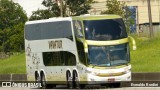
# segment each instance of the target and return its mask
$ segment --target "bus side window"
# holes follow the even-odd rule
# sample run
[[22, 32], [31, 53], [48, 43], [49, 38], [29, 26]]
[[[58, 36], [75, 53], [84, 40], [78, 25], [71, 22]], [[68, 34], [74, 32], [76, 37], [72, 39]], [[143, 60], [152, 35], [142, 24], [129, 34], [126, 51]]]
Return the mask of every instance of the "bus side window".
[[78, 54], [80, 62], [86, 65], [86, 59], [84, 50], [84, 46], [82, 42], [79, 42], [77, 39], [77, 44]]
[[69, 52], [65, 51], [66, 52], [63, 52], [65, 64], [67, 66], [72, 66], [76, 65], [76, 60], [75, 55]]
[[[71, 22], [65, 22], [61, 23], [61, 28], [63, 31], [63, 38], [67, 38], [73, 41], [72, 30], [71, 26]], [[63, 24], [63, 28], [62, 26]]]
[[62, 57], [60, 56], [62, 56], [60, 52], [43, 52], [43, 61], [45, 66], [57, 66], [64, 65], [64, 63], [63, 65], [64, 61]]
[[83, 31], [81, 22], [77, 20], [74, 20], [73, 23], [74, 30], [76, 37], [82, 38], [83, 36]]
[[76, 60], [75, 55], [69, 52], [65, 51], [61, 51], [59, 52], [43, 52], [43, 61], [45, 66], [66, 66], [64, 65], [68, 66], [72, 66], [76, 65]]
[[73, 40], [72, 34], [71, 21], [59, 21], [57, 22], [50, 22], [35, 24], [31, 24], [30, 26], [30, 24], [25, 26], [25, 39], [30, 40], [36, 40], [49, 39], [64, 38], [69, 38], [67, 39]]

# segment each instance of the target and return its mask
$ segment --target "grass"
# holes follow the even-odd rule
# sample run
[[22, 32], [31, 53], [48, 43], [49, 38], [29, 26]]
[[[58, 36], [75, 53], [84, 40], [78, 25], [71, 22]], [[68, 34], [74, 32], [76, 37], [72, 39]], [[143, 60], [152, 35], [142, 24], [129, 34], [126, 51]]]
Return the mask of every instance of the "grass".
[[153, 39], [145, 38], [140, 37], [142, 38], [135, 37], [135, 38], [137, 45], [137, 50], [135, 51], [131, 50], [131, 57], [132, 71], [135, 72], [160, 72], [160, 37], [152, 38]]
[[20, 53], [22, 54], [14, 55], [6, 59], [2, 60], [0, 60], [0, 74], [12, 74], [10, 73], [15, 74], [22, 74], [26, 73], [26, 69], [25, 54], [24, 53]]

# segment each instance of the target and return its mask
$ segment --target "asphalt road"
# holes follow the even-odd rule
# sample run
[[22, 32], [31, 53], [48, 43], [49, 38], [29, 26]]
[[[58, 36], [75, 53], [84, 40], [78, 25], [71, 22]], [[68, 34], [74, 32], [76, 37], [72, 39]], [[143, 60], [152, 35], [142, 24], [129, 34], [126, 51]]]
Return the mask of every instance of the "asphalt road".
[[[100, 90], [160, 90], [160, 87], [124, 87], [122, 88], [113, 88], [101, 89], [97, 89]], [[39, 89], [27, 88], [2, 88], [1, 86], [0, 90], [39, 90]], [[51, 89], [54, 90], [63, 90], [61, 89]], [[52, 90], [50, 89], [44, 89], [46, 90]], [[63, 89], [66, 90], [70, 90], [68, 89]], [[40, 90], [44, 90], [42, 89], [40, 89]], [[83, 90], [84, 90], [84, 89], [83, 88]], [[95, 90], [95, 89], [94, 88], [94, 90]]]
[[[92, 89], [96, 90], [94, 89], [101, 90], [160, 90], [160, 89], [159, 85], [158, 87], [124, 87], [116, 88], [106, 87], [98, 85], [87, 85], [85, 89], [81, 89], [83, 90], [88, 89]], [[17, 87], [0, 87], [0, 90], [44, 90], [42, 89], [35, 88], [31, 88], [25, 87], [26, 88]], [[67, 90], [71, 90], [66, 88], [68, 87], [65, 85], [57, 85], [56, 88], [44, 89], [47, 90], [63, 90], [61, 89]], [[75, 90], [74, 88], [73, 90]]]
[[[81, 90], [90, 89], [95, 89], [102, 90], [100, 89], [105, 90], [160, 90], [160, 85], [159, 81], [157, 82], [132, 82], [128, 83], [130, 82], [124, 83], [125, 84], [130, 84], [126, 86], [124, 84], [124, 86], [122, 85], [120, 88], [108, 87], [97, 85], [88, 85], [85, 87], [86, 88]], [[24, 84], [26, 83], [22, 84], [14, 84], [17, 82], [9, 84], [11, 82], [5, 82], [4, 84], [4, 81], [0, 87], [0, 90], [40, 90], [37, 88], [31, 88], [34, 86], [30, 84]], [[47, 90], [63, 90], [61, 89], [67, 90], [71, 90], [66, 88], [68, 87], [65, 85], [57, 85], [56, 88], [44, 89]], [[130, 85], [132, 86], [129, 86]], [[29, 86], [31, 87], [28, 87]]]

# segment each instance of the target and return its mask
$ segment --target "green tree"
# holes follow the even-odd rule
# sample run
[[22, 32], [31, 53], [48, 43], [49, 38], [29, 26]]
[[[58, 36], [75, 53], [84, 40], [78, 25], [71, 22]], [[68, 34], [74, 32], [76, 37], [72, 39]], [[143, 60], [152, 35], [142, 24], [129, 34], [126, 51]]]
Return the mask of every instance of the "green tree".
[[66, 16], [77, 16], [83, 14], [87, 14], [89, 9], [91, 9], [91, 3], [94, 1], [92, 0], [67, 0], [65, 1], [66, 5], [65, 4], [66, 8], [67, 9], [69, 10], [65, 10], [66, 12], [65, 11]]
[[29, 20], [34, 20], [47, 19], [51, 17], [55, 17], [54, 16], [49, 10], [42, 10], [38, 9], [37, 11], [33, 11], [31, 17], [30, 16]]
[[52, 0], [49, 0], [45, 1], [45, 0], [42, 2], [42, 6], [43, 5], [48, 9], [41, 10], [43, 9], [38, 9], [37, 11], [33, 11], [31, 16], [30, 16], [29, 20], [34, 20], [47, 19], [51, 17], [56, 17], [60, 16], [60, 10], [58, 4], [57, 5], [56, 1]]
[[[15, 40], [14, 38], [17, 38], [13, 36], [18, 35], [20, 35], [20, 33], [15, 32], [16, 30], [13, 30], [16, 28], [14, 27], [22, 23], [23, 24], [27, 21], [27, 17], [25, 12], [24, 12], [22, 8], [19, 4], [15, 3], [11, 0], [0, 0], [0, 47], [1, 51], [7, 52], [12, 51], [15, 51], [11, 49], [13, 49], [13, 47], [10, 43], [15, 41], [16, 42], [17, 42], [16, 44], [15, 42], [14, 47], [18, 45], [19, 42], [20, 43], [24, 41], [24, 38], [20, 37], [19, 36], [20, 41], [18, 42], [16, 41]], [[21, 30], [23, 33], [24, 27], [16, 27], [18, 28], [17, 30]], [[23, 35], [22, 32], [21, 34]]]
[[133, 20], [130, 18], [131, 14], [131, 13], [128, 9], [125, 3], [125, 2], [120, 1], [122, 2], [115, 0], [107, 0], [106, 3], [107, 10], [105, 11], [100, 12], [103, 14], [116, 14], [121, 16], [124, 20], [128, 34], [130, 31], [130, 25], [133, 24], [134, 24], [134, 20]]
[[20, 23], [17, 25], [15, 25], [11, 33], [11, 35], [8, 41], [9, 41], [9, 45], [11, 50], [9, 51], [18, 52], [16, 51], [21, 52], [19, 51], [24, 50], [24, 32], [23, 27], [24, 29], [24, 23]]
[[[46, 19], [52, 17], [59, 17], [61, 14], [61, 7], [62, 5], [63, 15], [64, 17], [69, 16], [75, 16], [83, 14], [87, 14], [89, 9], [91, 9], [91, 5], [90, 4], [94, 1], [92, 0], [62, 0], [62, 1], [61, 5], [60, 2], [59, 1], [61, 0], [45, 0], [42, 2], [42, 6], [43, 5], [48, 9], [42, 10], [38, 10], [33, 12], [29, 20], [33, 20]], [[58, 5], [59, 3], [60, 5]]]
[[122, 16], [124, 18], [126, 13], [125, 12], [124, 7], [126, 7], [125, 2], [121, 2], [116, 0], [107, 0], [106, 3], [107, 10], [105, 11], [100, 12], [103, 14], [116, 14]]

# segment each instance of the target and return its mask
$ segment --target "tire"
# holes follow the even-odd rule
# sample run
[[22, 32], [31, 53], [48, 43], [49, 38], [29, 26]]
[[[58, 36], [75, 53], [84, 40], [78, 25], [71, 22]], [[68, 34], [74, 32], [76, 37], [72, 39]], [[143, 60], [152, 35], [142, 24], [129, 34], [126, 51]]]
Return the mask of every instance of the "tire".
[[118, 83], [113, 83], [113, 87], [115, 88], [119, 88], [121, 85], [121, 83], [117, 82]]
[[66, 77], [67, 87], [70, 89], [74, 88], [73, 87], [71, 74], [68, 70], [66, 73]]
[[118, 82], [116, 83], [112, 83], [102, 84], [100, 85], [105, 86], [111, 88], [118, 88], [122, 85]]
[[45, 80], [45, 76], [46, 75], [42, 74], [41, 79], [41, 83], [42, 87], [40, 88], [45, 89], [47, 88], [46, 78]]
[[39, 74], [37, 72], [35, 75], [35, 81], [36, 83], [40, 83], [41, 79]]
[[79, 87], [81, 89], [85, 89], [86, 84], [85, 86], [85, 84], [80, 84]]
[[[37, 72], [35, 75], [35, 83], [41, 83], [41, 78], [39, 74]], [[38, 88], [41, 88], [39, 84]]]
[[80, 87], [79, 82], [78, 75], [76, 71], [73, 71], [73, 83], [72, 81], [73, 85], [73, 88], [79, 89]]
[[51, 89], [56, 88], [56, 84], [47, 84], [47, 89]]

